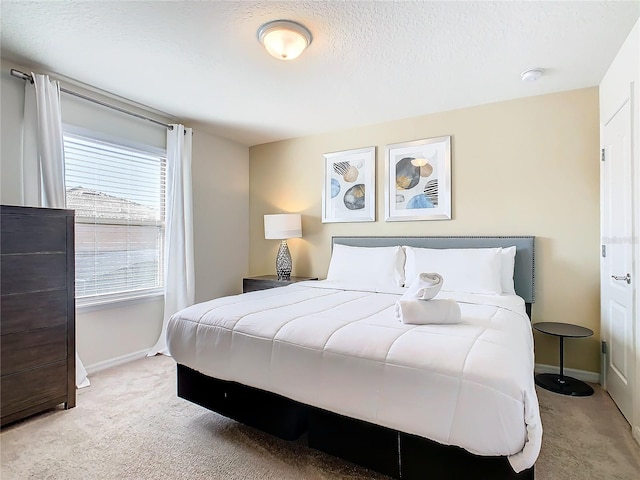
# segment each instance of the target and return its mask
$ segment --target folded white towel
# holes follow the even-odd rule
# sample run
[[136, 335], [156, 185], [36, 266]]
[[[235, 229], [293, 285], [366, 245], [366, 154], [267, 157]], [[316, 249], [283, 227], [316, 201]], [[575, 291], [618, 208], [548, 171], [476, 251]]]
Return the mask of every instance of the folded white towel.
[[413, 282], [409, 285], [408, 289], [402, 297], [401, 300], [409, 300], [413, 299], [424, 300], [430, 300], [438, 294], [443, 284], [443, 277], [437, 273], [420, 273]]
[[399, 299], [395, 305], [395, 316], [397, 320], [406, 324], [451, 324], [460, 323], [461, 319], [461, 313], [459, 305], [455, 300], [447, 299], [442, 299], [426, 301], [414, 300], [405, 300]]

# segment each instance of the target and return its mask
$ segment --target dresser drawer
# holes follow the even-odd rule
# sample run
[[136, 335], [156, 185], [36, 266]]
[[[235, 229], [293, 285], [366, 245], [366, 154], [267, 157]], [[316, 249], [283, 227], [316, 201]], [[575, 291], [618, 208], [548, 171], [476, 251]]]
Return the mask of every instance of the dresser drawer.
[[0, 250], [4, 254], [46, 252], [66, 252], [66, 216], [50, 215], [10, 214], [2, 213], [2, 234], [0, 238]]
[[62, 253], [50, 254], [7, 255], [3, 253], [0, 258], [1, 291], [3, 295], [18, 293], [66, 288], [67, 274], [67, 264], [66, 254]]
[[0, 299], [0, 309], [2, 316], [1, 332], [3, 335], [59, 325], [66, 324], [67, 320], [67, 295], [66, 290], [53, 290], [49, 291], [4, 295]]
[[19, 371], [43, 365], [65, 359], [67, 355], [67, 325], [59, 326], [0, 336], [1, 364], [2, 375], [12, 374]]
[[[3, 418], [23, 410], [27, 410], [55, 399], [66, 398], [67, 360], [9, 375], [2, 375], [0, 383], [2, 393], [1, 400], [1, 409]], [[60, 403], [67, 401], [63, 399]]]

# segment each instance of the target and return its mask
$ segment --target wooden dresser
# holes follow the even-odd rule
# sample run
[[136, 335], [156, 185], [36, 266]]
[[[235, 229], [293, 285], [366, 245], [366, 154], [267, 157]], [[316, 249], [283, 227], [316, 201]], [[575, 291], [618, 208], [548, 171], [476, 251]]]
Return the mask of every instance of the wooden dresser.
[[75, 407], [75, 299], [74, 212], [70, 210], [9, 206], [1, 206], [0, 231], [0, 368], [1, 426], [64, 403], [65, 408]]

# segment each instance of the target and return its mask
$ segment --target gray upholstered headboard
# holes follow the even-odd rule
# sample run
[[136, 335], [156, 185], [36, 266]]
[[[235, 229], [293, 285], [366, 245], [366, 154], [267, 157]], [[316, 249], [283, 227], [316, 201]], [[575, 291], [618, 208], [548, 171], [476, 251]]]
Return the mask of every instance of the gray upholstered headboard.
[[403, 245], [426, 248], [483, 248], [516, 246], [514, 278], [515, 292], [529, 304], [535, 302], [534, 251], [534, 236], [461, 236], [415, 237], [411, 236], [403, 237], [341, 237], [337, 236], [332, 238], [332, 245], [336, 243], [352, 246], [369, 247]]

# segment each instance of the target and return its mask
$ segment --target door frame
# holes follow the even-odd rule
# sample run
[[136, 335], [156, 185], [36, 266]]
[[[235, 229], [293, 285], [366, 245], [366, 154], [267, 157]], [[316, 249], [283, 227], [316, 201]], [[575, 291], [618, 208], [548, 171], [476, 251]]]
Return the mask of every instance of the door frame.
[[630, 381], [632, 384], [630, 404], [627, 419], [632, 426], [636, 425], [637, 403], [638, 369], [640, 365], [638, 361], [639, 345], [636, 295], [638, 291], [635, 265], [638, 253], [635, 243], [637, 227], [635, 201], [637, 187], [634, 180], [633, 129], [633, 118], [634, 114], [632, 93], [634, 88], [632, 83], [631, 91], [620, 100], [611, 114], [600, 121], [600, 149], [602, 156], [600, 166], [600, 233], [602, 248], [606, 248], [606, 253], [601, 252], [600, 263], [600, 297], [601, 301], [600, 310], [600, 339], [607, 342], [606, 362], [602, 363], [601, 382], [604, 389], [608, 390], [609, 384], [608, 373], [612, 344], [612, 321], [608, 310], [611, 292], [605, 286], [611, 283], [609, 277], [611, 272], [608, 264], [612, 242], [607, 213], [611, 207], [605, 204], [609, 192], [617, 186], [611, 184], [613, 178], [609, 175], [612, 171], [609, 159], [604, 157], [606, 151], [605, 138], [605, 129], [628, 105], [629, 109], [625, 114], [629, 122], [630, 149], [629, 153], [631, 162], [630, 195], [631, 209], [629, 213], [631, 226], [630, 237], [619, 239], [631, 243], [631, 256], [630, 263], [626, 269], [631, 273], [632, 282], [630, 314], [632, 324], [630, 337], [631, 349]]
[[[638, 119], [638, 111], [637, 84], [632, 81], [627, 84], [629, 89], [617, 101], [616, 106], [606, 118], [601, 118], [600, 127], [600, 144], [601, 152], [604, 147], [604, 128], [628, 102], [630, 106], [631, 148], [631, 162], [632, 180], [631, 185], [632, 215], [632, 253], [631, 272], [633, 285], [632, 312], [633, 325], [632, 334], [635, 363], [634, 368], [634, 388], [632, 392], [632, 410], [630, 420], [633, 438], [640, 444], [640, 320], [639, 316], [640, 286], [640, 207], [640, 145], [640, 137], [637, 130], [640, 126]], [[601, 244], [605, 244], [604, 239], [604, 180], [601, 174], [600, 185], [601, 222], [600, 226]], [[608, 338], [610, 334], [608, 320], [606, 322], [601, 309], [601, 340]], [[609, 274], [604, 272], [603, 265], [601, 258], [601, 283], [605, 281], [605, 276]], [[605, 371], [601, 373], [605, 381], [603, 387], [606, 389], [606, 365], [602, 365]]]
[[633, 304], [634, 304], [635, 331], [636, 379], [633, 403], [634, 409], [632, 428], [632, 436], [640, 445], [640, 101], [637, 81], [631, 81], [629, 87], [630, 106], [632, 110], [631, 117], [631, 128], [632, 134], [631, 141], [632, 175], [634, 180], [632, 184], [633, 211], [633, 223], [632, 230], [634, 262], [632, 266], [635, 283]]

